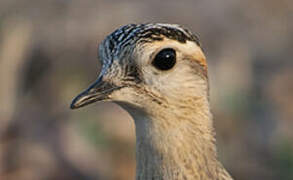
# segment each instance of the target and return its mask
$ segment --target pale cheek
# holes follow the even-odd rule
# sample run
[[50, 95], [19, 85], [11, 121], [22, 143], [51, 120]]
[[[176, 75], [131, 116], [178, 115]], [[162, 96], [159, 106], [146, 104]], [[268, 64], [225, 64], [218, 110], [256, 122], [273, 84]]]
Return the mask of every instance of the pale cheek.
[[109, 96], [112, 99], [110, 100], [117, 101], [125, 101], [127, 102], [132, 100], [133, 98], [131, 94], [132, 94], [130, 89], [126, 88], [123, 89], [115, 91]]
[[152, 87], [158, 90], [162, 95], [167, 96], [179, 93], [183, 89], [181, 88], [186, 88], [185, 85], [191, 84], [187, 75], [181, 72], [172, 72], [169, 74], [165, 74], [161, 76], [157, 76], [154, 78], [153, 79], [153, 84], [149, 85]]
[[207, 82], [199, 77], [193, 75], [189, 75], [186, 73], [182, 73], [182, 70], [181, 72], [175, 73], [173, 73], [177, 75], [172, 75], [158, 78], [153, 85], [153, 89], [154, 87], [161, 95], [161, 96], [172, 99], [179, 99], [177, 98], [183, 99], [193, 97], [198, 97], [206, 95], [207, 87]]

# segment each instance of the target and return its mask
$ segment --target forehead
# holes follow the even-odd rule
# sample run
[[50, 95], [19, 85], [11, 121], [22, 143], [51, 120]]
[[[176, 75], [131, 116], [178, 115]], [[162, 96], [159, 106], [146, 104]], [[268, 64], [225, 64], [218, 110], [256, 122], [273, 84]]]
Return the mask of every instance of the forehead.
[[123, 59], [122, 57], [127, 55], [132, 53], [131, 52], [134, 48], [138, 44], [156, 41], [162, 41], [166, 38], [178, 41], [180, 43], [186, 43], [187, 41], [191, 41], [195, 42], [199, 47], [200, 45], [198, 37], [193, 34], [188, 30], [182, 26], [171, 24], [130, 24], [128, 25], [122, 26], [106, 37], [106, 39], [100, 44], [99, 49], [99, 56], [102, 61], [103, 65], [108, 65], [112, 64], [113, 60], [118, 59], [116, 60]]

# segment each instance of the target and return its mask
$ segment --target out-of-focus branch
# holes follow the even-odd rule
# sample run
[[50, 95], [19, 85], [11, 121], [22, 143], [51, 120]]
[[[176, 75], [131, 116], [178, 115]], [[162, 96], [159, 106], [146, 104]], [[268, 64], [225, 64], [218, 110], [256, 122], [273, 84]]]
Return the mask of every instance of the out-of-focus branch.
[[26, 54], [31, 46], [31, 42], [32, 26], [30, 22], [26, 19], [12, 17], [14, 18], [9, 18], [4, 21], [3, 28], [1, 36], [2, 42], [0, 48], [0, 83], [1, 81], [0, 90], [0, 124], [1, 122], [0, 131], [1, 135], [6, 128], [11, 118], [16, 107], [18, 95], [18, 86], [22, 83], [19, 83], [20, 79], [19, 77], [21, 73], [20, 73], [25, 60]]

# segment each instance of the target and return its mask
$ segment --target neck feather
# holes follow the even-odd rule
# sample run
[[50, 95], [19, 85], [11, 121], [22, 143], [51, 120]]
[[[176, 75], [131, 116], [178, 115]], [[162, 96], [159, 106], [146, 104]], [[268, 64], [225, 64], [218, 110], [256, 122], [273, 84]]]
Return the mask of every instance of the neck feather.
[[185, 107], [184, 105], [177, 107], [168, 106], [168, 109], [162, 109], [159, 108], [154, 111], [157, 113], [146, 113], [142, 111], [129, 111], [135, 120], [136, 130], [136, 156], [137, 161], [136, 176], [136, 180], [172, 180], [211, 179], [230, 179], [229, 175], [218, 161], [217, 157], [212, 119], [207, 99], [203, 99], [194, 104], [194, 107]]

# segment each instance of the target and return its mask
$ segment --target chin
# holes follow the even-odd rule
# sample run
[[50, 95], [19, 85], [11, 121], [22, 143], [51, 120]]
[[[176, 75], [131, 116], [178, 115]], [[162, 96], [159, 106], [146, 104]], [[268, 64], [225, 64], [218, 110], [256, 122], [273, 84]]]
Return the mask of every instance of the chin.
[[146, 115], [147, 113], [144, 107], [139, 104], [128, 102], [129, 101], [113, 100], [115, 101], [111, 101], [117, 104], [125, 110], [131, 115], [133, 119], [136, 119], [137, 116]]

